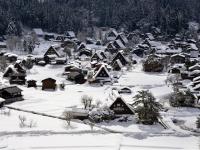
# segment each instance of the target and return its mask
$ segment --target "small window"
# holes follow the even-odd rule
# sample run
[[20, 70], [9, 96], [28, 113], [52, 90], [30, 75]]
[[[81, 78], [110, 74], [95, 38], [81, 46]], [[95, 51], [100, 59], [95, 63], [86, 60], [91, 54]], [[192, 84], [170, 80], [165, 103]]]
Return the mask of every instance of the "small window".
[[121, 105], [122, 104], [118, 103], [117, 106], [120, 107]]

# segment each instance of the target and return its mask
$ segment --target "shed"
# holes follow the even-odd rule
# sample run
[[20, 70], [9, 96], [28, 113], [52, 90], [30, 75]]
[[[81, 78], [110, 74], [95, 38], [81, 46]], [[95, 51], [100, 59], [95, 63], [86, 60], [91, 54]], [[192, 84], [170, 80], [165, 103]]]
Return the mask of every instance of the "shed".
[[38, 82], [35, 80], [28, 80], [27, 83], [27, 87], [30, 88], [31, 87], [35, 87], [36, 89], [37, 85], [36, 83]]
[[42, 80], [42, 90], [50, 89], [55, 90], [56, 88], [56, 80], [51, 78], [47, 78], [47, 79]]
[[0, 97], [6, 100], [5, 101], [4, 103], [7, 104], [12, 103], [18, 101], [22, 101], [23, 99], [22, 94], [22, 90], [16, 86], [10, 86], [12, 87], [7, 87], [0, 89]]

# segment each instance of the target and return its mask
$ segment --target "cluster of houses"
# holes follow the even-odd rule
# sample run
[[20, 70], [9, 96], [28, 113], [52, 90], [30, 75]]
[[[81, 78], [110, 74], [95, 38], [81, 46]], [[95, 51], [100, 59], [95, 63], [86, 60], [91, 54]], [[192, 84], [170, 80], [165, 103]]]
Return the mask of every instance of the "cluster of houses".
[[[191, 80], [191, 84], [188, 88], [194, 93], [196, 97], [200, 98], [200, 63], [198, 59], [199, 55], [199, 51], [197, 47], [197, 42], [193, 39], [187, 38], [183, 38], [179, 35], [175, 35], [177, 36], [169, 42], [164, 44], [157, 39], [161, 39], [159, 28], [152, 28], [152, 33], [141, 34], [140, 32], [128, 33], [118, 32], [114, 29], [110, 29], [105, 35], [104, 40], [95, 40], [87, 37], [84, 42], [79, 41], [73, 31], [68, 31], [62, 35], [58, 35], [45, 33], [40, 29], [34, 29], [33, 31], [35, 35], [46, 40], [51, 40], [58, 43], [57, 44], [50, 46], [42, 56], [29, 56], [35, 66], [36, 65], [45, 66], [46, 64], [55, 65], [65, 65], [63, 75], [68, 78], [65, 78], [78, 84], [84, 84], [87, 80], [90, 84], [97, 83], [103, 84], [108, 82], [113, 83], [114, 73], [122, 70], [126, 65], [138, 63], [132, 58], [133, 54], [140, 57], [149, 56], [158, 59], [167, 64], [167, 69], [170, 74], [179, 74], [182, 80]], [[0, 57], [5, 57], [8, 62], [11, 63], [4, 72], [3, 77], [9, 79], [10, 84], [28, 85], [26, 87], [38, 87], [36, 80], [26, 80], [26, 70], [23, 66], [23, 61], [27, 60], [18, 61], [17, 55], [7, 53], [4, 51], [0, 51]], [[13, 99], [18, 100], [23, 100], [21, 92], [22, 92], [17, 86], [12, 86], [0, 89], [0, 104], [13, 102]], [[134, 114], [133, 108], [120, 96], [117, 96], [109, 108], [117, 114]], [[57, 86], [56, 80], [52, 78], [48, 78], [43, 80], [42, 81], [42, 90], [55, 90]], [[141, 38], [144, 41], [133, 48], [130, 48], [130, 42], [137, 37]], [[120, 95], [122, 93], [131, 93], [130, 88], [123, 88], [118, 91]], [[68, 51], [72, 51], [72, 57], [67, 56]], [[87, 65], [82, 65], [81, 62], [87, 62]], [[84, 112], [85, 116], [89, 114]], [[183, 85], [179, 88], [184, 88]]]

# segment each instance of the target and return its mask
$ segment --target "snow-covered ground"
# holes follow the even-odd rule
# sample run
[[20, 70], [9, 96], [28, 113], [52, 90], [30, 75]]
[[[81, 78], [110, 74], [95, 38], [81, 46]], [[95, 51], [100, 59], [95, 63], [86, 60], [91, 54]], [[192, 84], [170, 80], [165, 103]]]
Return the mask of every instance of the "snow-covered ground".
[[[190, 149], [195, 150], [199, 149], [200, 141], [199, 137], [193, 137], [190, 131], [184, 131], [179, 125], [172, 122], [172, 119], [184, 120], [184, 126], [195, 128], [195, 119], [200, 113], [199, 109], [186, 108], [174, 109], [169, 107], [169, 111], [161, 113], [164, 121], [170, 128], [166, 130], [160, 125], [147, 126], [136, 123], [135, 119], [133, 118], [128, 122], [119, 122], [115, 120], [108, 123], [104, 123], [98, 124], [92, 132], [90, 126], [81, 123], [73, 122], [71, 128], [66, 128], [65, 122], [54, 118], [50, 118], [33, 114], [11, 110], [9, 117], [0, 113], [0, 149], [26, 150], [33, 149], [43, 150], [46, 149], [63, 149], [72, 150], [76, 149], [81, 150], [106, 150], [119, 149], [123, 150], [136, 149], [164, 149], [168, 150], [185, 149]], [[129, 95], [122, 94], [122, 96], [127, 102], [132, 103], [133, 101], [133, 97], [140, 89], [149, 89], [157, 99], [159, 101], [167, 106], [168, 102], [165, 97], [172, 92], [172, 89], [165, 84], [167, 73], [143, 73], [141, 63], [134, 66], [133, 70], [123, 72], [118, 82], [113, 85], [96, 86], [86, 83], [82, 85], [77, 85], [66, 80], [62, 74], [64, 70], [64, 66], [54, 66], [48, 65], [44, 67], [38, 66], [34, 66], [28, 73], [27, 79], [33, 79], [38, 81], [37, 85], [41, 85], [42, 80], [49, 77], [56, 79], [58, 84], [65, 82], [66, 86], [64, 90], [58, 89], [55, 91], [42, 91], [40, 87], [36, 88], [28, 88], [24, 86], [19, 86], [23, 91], [24, 101], [11, 104], [9, 105], [13, 107], [36, 112], [57, 116], [61, 116], [64, 110], [68, 107], [83, 107], [80, 100], [83, 95], [88, 95], [93, 97], [94, 101], [100, 100], [103, 104], [102, 105], [109, 105], [113, 102], [112, 95], [112, 88], [114, 87], [121, 88], [125, 86], [129, 86], [133, 93]], [[32, 121], [37, 125], [32, 128], [27, 127], [23, 128], [19, 128], [19, 116], [26, 116], [28, 125]], [[52, 43], [41, 44], [36, 50], [34, 54], [40, 54], [46, 50]], [[109, 129], [106, 132], [103, 128]], [[3, 83], [7, 82], [4, 78]], [[109, 130], [112, 132], [107, 132]]]

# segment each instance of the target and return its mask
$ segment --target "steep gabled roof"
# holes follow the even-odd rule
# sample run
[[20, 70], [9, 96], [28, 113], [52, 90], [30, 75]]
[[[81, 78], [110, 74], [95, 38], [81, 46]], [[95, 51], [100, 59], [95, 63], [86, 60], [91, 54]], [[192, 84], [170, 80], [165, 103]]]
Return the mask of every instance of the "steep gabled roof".
[[40, 28], [34, 28], [33, 31], [34, 31], [36, 35], [44, 35], [43, 30]]
[[2, 90], [7, 92], [11, 94], [18, 93], [22, 92], [22, 90], [16, 86], [11, 86], [13, 87], [7, 87], [2, 89]]
[[200, 70], [200, 65], [198, 64], [196, 64], [190, 67], [189, 66], [189, 70]]
[[[125, 63], [128, 63], [128, 59], [123, 55], [121, 51], [120, 51], [113, 57], [112, 62], [113, 64], [114, 62], [114, 61], [121, 57], [122, 58], [127, 62]], [[122, 64], [124, 63], [122, 62], [121, 62]], [[119, 57], [119, 55], [120, 55], [120, 56]], [[121, 61], [121, 60], [120, 59], [120, 61]]]
[[110, 75], [105, 65], [103, 63], [100, 68], [99, 68], [97, 72], [94, 73], [93, 78], [94, 79], [96, 79], [98, 76], [100, 72], [104, 70], [106, 72], [107, 76], [107, 78], [110, 78], [111, 79]]
[[120, 60], [118, 59], [113, 62], [113, 66], [117, 65], [118, 67], [122, 68], [123, 66]]
[[128, 42], [128, 41], [127, 37], [123, 34], [119, 34], [116, 38], [117, 41], [118, 39], [122, 41], [121, 42], [124, 44], [127, 44]]
[[97, 57], [101, 60], [103, 60], [103, 56], [99, 53], [101, 52], [95, 52], [91, 58]]
[[125, 100], [120, 96], [121, 97], [117, 97], [115, 101], [111, 104], [109, 108], [111, 108], [112, 111], [112, 108], [116, 102], [120, 101], [127, 107], [130, 112], [130, 114], [134, 114], [135, 113], [132, 107], [133, 106], [131, 106], [125, 102]]
[[68, 36], [72, 38], [75, 38], [75, 34], [74, 31], [67, 31], [66, 34], [66, 36]]
[[55, 52], [53, 53], [59, 57], [60, 57], [60, 54], [59, 53], [54, 46], [50, 46], [48, 50], [45, 52], [44, 56], [47, 56], [49, 51], [52, 50]]
[[122, 42], [120, 41], [122, 40], [117, 39], [119, 40], [115, 40], [113, 43], [113, 45], [117, 48], [121, 49], [125, 49], [126, 48]]

